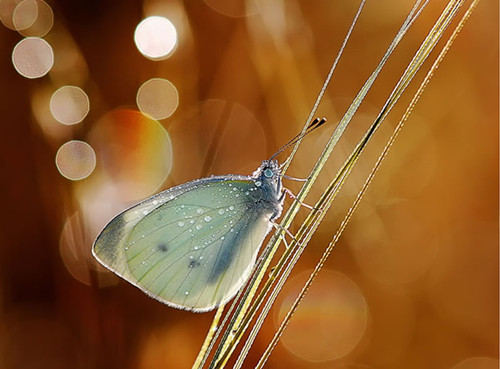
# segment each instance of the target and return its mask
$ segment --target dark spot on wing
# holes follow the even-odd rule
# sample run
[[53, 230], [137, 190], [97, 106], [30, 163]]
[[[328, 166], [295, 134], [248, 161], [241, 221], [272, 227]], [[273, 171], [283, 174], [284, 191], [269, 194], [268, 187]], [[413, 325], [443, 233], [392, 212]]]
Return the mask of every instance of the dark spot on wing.
[[167, 252], [168, 250], [168, 246], [166, 244], [162, 243], [157, 245], [157, 250], [161, 252]]
[[196, 260], [190, 260], [189, 267], [190, 268], [194, 268], [200, 266], [200, 262]]

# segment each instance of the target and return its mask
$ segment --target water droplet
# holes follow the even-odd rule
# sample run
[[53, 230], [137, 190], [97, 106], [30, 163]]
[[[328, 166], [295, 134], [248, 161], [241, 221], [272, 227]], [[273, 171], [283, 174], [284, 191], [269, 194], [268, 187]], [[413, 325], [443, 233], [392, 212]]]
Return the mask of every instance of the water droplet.
[[196, 224], [196, 229], [199, 230], [200, 230], [204, 227], [200, 224], [198, 224], [197, 226]]
[[190, 294], [189, 293], [187, 290], [185, 293], [186, 296]]
[[256, 181], [255, 184], [258, 188], [259, 187], [262, 185], [261, 181]]
[[195, 251], [199, 249], [198, 245], [197, 247], [196, 245], [194, 248]]
[[234, 206], [230, 206], [229, 209], [229, 210], [233, 211], [231, 210], [234, 210]]
[[230, 232], [234, 232], [234, 228], [230, 228]]
[[249, 195], [249, 191], [247, 191], [246, 190], [245, 195]]
[[236, 194], [235, 197], [239, 197], [239, 194]]
[[203, 260], [204, 257], [203, 256], [199, 256], [199, 260]]
[[185, 223], [181, 221], [179, 221], [178, 224], [179, 227], [184, 227]]
[[144, 215], [147, 215], [148, 213], [147, 209], [146, 211], [145, 209], [143, 212]]
[[204, 219], [206, 222], [209, 222], [213, 219], [209, 216], [205, 216]]
[[186, 206], [183, 204], [182, 203], [181, 208], [184, 208]]
[[230, 183], [227, 185], [230, 187], [233, 185]]
[[223, 209], [219, 209], [218, 212], [219, 215], [223, 215], [224, 214], [224, 210]]
[[195, 257], [191, 255], [189, 258], [191, 260], [195, 259], [193, 258]]
[[169, 198], [170, 199], [174, 199], [174, 195], [170, 195]]
[[189, 222], [191, 224], [193, 224], [195, 222], [192, 218]]
[[158, 203], [157, 199], [156, 201], [155, 199], [153, 202], [154, 205], [157, 205]]
[[201, 208], [199, 208], [195, 211], [199, 214], [202, 214], [203, 213], [203, 209]]
[[223, 236], [222, 235], [220, 239], [223, 240], [226, 238]]

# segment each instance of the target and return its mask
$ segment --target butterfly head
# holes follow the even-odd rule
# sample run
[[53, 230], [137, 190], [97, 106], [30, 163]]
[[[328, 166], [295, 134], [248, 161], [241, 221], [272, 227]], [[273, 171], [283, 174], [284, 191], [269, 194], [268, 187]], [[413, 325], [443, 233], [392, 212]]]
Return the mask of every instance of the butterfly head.
[[272, 189], [275, 194], [281, 193], [281, 170], [277, 161], [278, 160], [264, 160], [259, 168], [253, 173], [253, 177], [265, 187]]

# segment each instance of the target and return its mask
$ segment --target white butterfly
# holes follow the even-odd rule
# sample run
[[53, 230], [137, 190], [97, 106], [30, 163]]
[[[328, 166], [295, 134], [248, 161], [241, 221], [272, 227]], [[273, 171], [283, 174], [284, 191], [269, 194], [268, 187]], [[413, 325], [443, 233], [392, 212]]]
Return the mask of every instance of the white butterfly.
[[152, 297], [168, 305], [178, 308], [200, 312], [212, 310], [232, 298], [247, 280], [255, 262], [258, 251], [265, 237], [272, 227], [272, 220], [280, 216], [283, 206], [284, 193], [282, 187], [280, 169], [276, 160], [267, 160], [250, 176], [227, 175], [204, 178], [182, 184], [155, 195], [124, 211], [108, 223], [94, 242], [92, 252], [99, 262]]
[[199, 312], [212, 310], [232, 298], [247, 280], [255, 263], [258, 251], [277, 218], [282, 214], [285, 191], [282, 186], [282, 174], [278, 162], [274, 158], [286, 149], [326, 122], [325, 118], [314, 120], [304, 131], [293, 138], [260, 166], [251, 176], [231, 175], [209, 177], [185, 183], [155, 195], [124, 211], [109, 222], [97, 238], [92, 249], [93, 256], [103, 265], [154, 298], [173, 307]]

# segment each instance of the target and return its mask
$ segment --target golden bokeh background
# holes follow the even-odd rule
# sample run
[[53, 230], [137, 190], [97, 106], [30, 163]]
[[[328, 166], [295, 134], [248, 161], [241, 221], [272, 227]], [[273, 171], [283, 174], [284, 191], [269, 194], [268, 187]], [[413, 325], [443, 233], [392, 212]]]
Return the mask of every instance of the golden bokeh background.
[[[356, 11], [357, 1], [209, 0], [76, 1], [0, 0], [0, 109], [4, 129], [1, 142], [3, 206], [0, 239], [0, 368], [191, 368], [214, 313], [195, 314], [166, 307], [100, 267], [89, 254], [94, 237], [112, 216], [126, 207], [162, 189], [209, 174], [249, 174], [302, 127]], [[482, 0], [421, 99], [336, 248], [269, 361], [268, 368], [394, 369], [399, 368], [498, 369], [498, 2]], [[328, 117], [328, 125], [306, 138], [288, 174], [305, 178], [341, 116], [390, 43], [411, 6], [411, 1], [368, 0], [317, 115]], [[291, 302], [332, 236], [411, 97], [406, 95], [380, 128], [284, 288], [255, 343], [244, 367], [254, 367]], [[374, 117], [446, 1], [431, 1], [386, 65], [307, 200], [312, 205]], [[295, 231], [308, 210], [303, 208], [291, 230]], [[287, 181], [286, 186], [296, 192], [300, 184]]]

